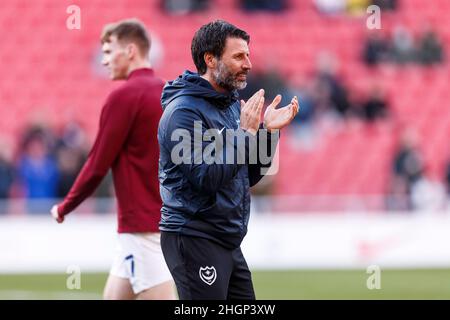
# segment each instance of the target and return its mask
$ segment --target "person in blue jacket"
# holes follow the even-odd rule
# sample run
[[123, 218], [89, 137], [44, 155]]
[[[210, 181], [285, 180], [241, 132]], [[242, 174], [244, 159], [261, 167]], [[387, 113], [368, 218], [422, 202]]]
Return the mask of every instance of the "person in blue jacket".
[[175, 281], [180, 299], [255, 299], [251, 274], [239, 246], [247, 232], [250, 207], [250, 187], [256, 184], [268, 171], [276, 149], [280, 129], [289, 124], [298, 112], [299, 108], [297, 98], [293, 98], [288, 106], [276, 109], [282, 97], [278, 94], [266, 109], [262, 124], [261, 118], [264, 101], [264, 89], [257, 91], [248, 101], [238, 100], [237, 90], [245, 88], [247, 75], [252, 66], [249, 57], [249, 34], [225, 21], [218, 20], [202, 26], [196, 33], [192, 41], [191, 52], [198, 73], [186, 71], [175, 80], [167, 83], [163, 90], [161, 101], [164, 112], [159, 124], [158, 137], [160, 148], [159, 171], [160, 191], [163, 202], [160, 225], [162, 250], [167, 264]]

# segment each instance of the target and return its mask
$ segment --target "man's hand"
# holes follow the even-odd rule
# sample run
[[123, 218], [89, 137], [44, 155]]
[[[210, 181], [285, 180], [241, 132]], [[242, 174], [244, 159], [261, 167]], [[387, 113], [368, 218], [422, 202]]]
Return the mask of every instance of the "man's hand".
[[261, 118], [261, 114], [264, 103], [264, 91], [265, 90], [261, 89], [252, 96], [247, 102], [241, 101], [241, 109], [240, 124], [241, 128], [247, 131], [253, 135], [257, 135], [256, 134], [259, 128]]
[[264, 127], [268, 129], [269, 131], [283, 128], [291, 122], [299, 110], [299, 106], [298, 101], [296, 96], [292, 99], [290, 104], [282, 108], [276, 109], [276, 106], [280, 103], [281, 99], [281, 95], [277, 95], [274, 99], [272, 103], [267, 107], [264, 117]]
[[56, 205], [54, 205], [51, 210], [51, 214], [54, 219], [59, 223], [62, 223], [64, 220], [64, 216], [60, 216], [58, 212], [58, 206]]

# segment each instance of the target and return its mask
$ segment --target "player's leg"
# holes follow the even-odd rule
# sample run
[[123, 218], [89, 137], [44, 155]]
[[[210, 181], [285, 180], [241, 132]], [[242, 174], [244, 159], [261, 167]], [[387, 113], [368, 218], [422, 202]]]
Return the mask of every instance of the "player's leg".
[[105, 287], [103, 296], [105, 300], [124, 300], [135, 299], [136, 296], [132, 289], [130, 281], [130, 277], [131, 263], [133, 263], [129, 258], [130, 246], [128, 242], [130, 237], [126, 234], [119, 234], [117, 240], [116, 256], [115, 257]]
[[103, 296], [104, 300], [130, 300], [135, 299], [136, 296], [133, 291], [130, 283], [129, 279], [120, 277], [110, 274], [106, 283]]
[[143, 291], [138, 294], [137, 297], [138, 300], [175, 300], [177, 299], [176, 294], [176, 290], [175, 286], [174, 281], [170, 280]]
[[228, 284], [233, 265], [231, 251], [207, 239], [196, 237], [183, 236], [175, 233], [161, 232], [161, 244], [166, 261], [174, 279], [180, 300], [187, 300], [207, 299], [212, 300], [217, 299], [222, 300], [226, 299], [228, 290]]
[[133, 251], [134, 261], [134, 268], [132, 276], [130, 280], [131, 285], [135, 294], [137, 294], [137, 299], [146, 300], [172, 300], [176, 299], [176, 289], [171, 275], [166, 263], [162, 252], [159, 233], [144, 233], [132, 235], [139, 241], [139, 246]]
[[240, 248], [236, 248], [238, 249], [233, 250], [233, 257], [234, 267], [230, 279], [227, 300], [233, 300], [237, 299], [244, 300], [255, 300], [255, 296], [251, 274], [245, 259]]

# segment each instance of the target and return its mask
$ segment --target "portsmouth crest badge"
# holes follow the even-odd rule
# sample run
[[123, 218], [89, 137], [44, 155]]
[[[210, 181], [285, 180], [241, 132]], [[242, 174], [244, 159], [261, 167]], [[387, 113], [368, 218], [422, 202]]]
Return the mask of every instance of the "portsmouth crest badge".
[[207, 267], [209, 266], [204, 266], [206, 267], [200, 267], [199, 272], [200, 279], [204, 282], [209, 285], [212, 285], [215, 281], [217, 277], [217, 273], [215, 267], [213, 266]]

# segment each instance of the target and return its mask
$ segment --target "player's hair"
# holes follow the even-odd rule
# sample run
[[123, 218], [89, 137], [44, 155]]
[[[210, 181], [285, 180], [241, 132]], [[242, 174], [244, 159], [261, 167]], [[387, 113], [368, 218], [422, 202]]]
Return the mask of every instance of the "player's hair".
[[204, 58], [205, 53], [210, 53], [219, 59], [220, 59], [224, 51], [227, 38], [239, 38], [245, 40], [248, 44], [250, 41], [250, 37], [246, 32], [227, 22], [222, 20], [217, 20], [202, 26], [195, 34], [192, 40], [191, 47], [191, 52], [193, 60], [199, 74], [202, 75], [206, 73], [207, 67]]
[[126, 42], [132, 42], [136, 44], [142, 56], [144, 57], [148, 55], [150, 49], [151, 43], [150, 37], [143, 23], [137, 19], [128, 19], [116, 22], [105, 25], [101, 37], [101, 43], [109, 42], [112, 35], [116, 36], [119, 41]]

